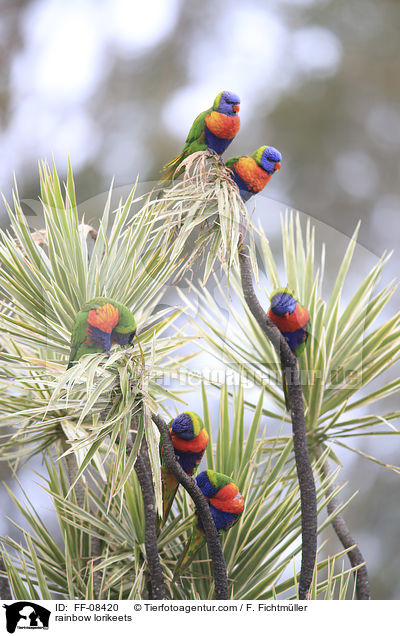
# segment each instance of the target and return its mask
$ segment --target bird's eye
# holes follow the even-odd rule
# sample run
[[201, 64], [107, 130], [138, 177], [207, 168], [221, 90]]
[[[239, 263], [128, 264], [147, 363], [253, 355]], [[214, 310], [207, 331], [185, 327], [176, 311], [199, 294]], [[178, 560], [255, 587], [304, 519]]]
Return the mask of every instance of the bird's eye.
[[226, 99], [226, 103], [231, 105], [234, 103], [231, 101]]

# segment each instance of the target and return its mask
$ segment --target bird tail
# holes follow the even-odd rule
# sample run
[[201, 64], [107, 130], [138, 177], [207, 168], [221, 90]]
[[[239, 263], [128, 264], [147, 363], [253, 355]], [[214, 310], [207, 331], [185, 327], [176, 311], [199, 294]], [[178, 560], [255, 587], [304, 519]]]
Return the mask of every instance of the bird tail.
[[174, 581], [178, 578], [183, 570], [190, 565], [198, 551], [206, 544], [206, 539], [205, 534], [203, 530], [199, 528], [197, 519], [196, 517], [194, 524], [192, 532], [191, 537], [188, 541], [186, 546], [178, 561], [178, 562], [174, 571]]
[[163, 501], [163, 516], [158, 525], [159, 529], [163, 527], [167, 519], [173, 503], [179, 484], [179, 483], [175, 477], [171, 472], [162, 465], [162, 479]]
[[171, 160], [163, 166], [162, 171], [163, 175], [160, 180], [160, 184], [162, 182], [169, 181], [173, 179], [173, 177], [177, 177], [181, 174], [182, 170], [177, 170], [180, 164], [185, 157], [185, 153], [183, 152], [176, 157]]

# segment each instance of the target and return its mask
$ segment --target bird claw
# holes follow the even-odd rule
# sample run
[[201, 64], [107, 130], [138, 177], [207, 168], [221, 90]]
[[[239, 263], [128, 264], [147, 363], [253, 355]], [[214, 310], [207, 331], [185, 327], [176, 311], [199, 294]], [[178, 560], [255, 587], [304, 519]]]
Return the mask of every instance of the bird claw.
[[214, 163], [217, 167], [225, 167], [225, 163], [222, 158], [217, 152], [210, 148], [208, 150], [210, 158]]
[[224, 162], [220, 154], [219, 154], [214, 150], [210, 148], [208, 148], [208, 150], [210, 157], [216, 160], [221, 164], [224, 165]]

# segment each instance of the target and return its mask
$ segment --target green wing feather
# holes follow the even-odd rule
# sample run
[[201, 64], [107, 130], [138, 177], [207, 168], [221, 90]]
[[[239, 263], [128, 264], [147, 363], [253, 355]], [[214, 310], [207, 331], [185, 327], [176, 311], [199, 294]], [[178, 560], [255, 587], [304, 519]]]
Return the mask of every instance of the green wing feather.
[[80, 311], [87, 312], [93, 309], [97, 309], [107, 303], [112, 305], [119, 310], [119, 323], [122, 319], [123, 324], [129, 325], [130, 328], [135, 322], [134, 317], [131, 311], [126, 306], [119, 302], [114, 300], [107, 297], [96, 297], [86, 302], [82, 307]]
[[120, 303], [111, 299], [104, 297], [97, 297], [86, 302], [76, 316], [71, 336], [71, 348], [69, 360], [67, 368], [71, 367], [73, 362], [80, 358], [84, 354], [89, 353], [102, 352], [101, 347], [97, 347], [88, 344], [84, 344], [87, 337], [86, 329], [89, 310], [97, 309], [107, 303], [111, 304], [119, 310], [119, 319], [117, 332], [122, 333], [129, 333], [136, 329], [136, 322], [133, 315], [127, 307]]
[[187, 568], [191, 563], [200, 549], [206, 544], [206, 539], [204, 531], [199, 528], [197, 518], [195, 518], [193, 526], [191, 536], [186, 545], [178, 561], [174, 571], [174, 580], [177, 580], [183, 570]]
[[163, 527], [167, 519], [173, 503], [177, 491], [179, 486], [179, 483], [175, 476], [169, 471], [162, 459], [162, 464], [161, 468], [162, 472], [162, 481], [163, 503], [163, 516], [159, 523], [160, 527]]
[[238, 156], [230, 158], [226, 161], [225, 162], [225, 166], [229, 168], [230, 169], [232, 169], [234, 165], [241, 157], [242, 156]]
[[117, 307], [119, 311], [119, 320], [115, 330], [117, 333], [126, 334], [135, 331], [137, 327], [135, 318], [131, 311], [125, 306], [121, 304], [114, 301], [111, 301], [113, 305]]
[[88, 314], [88, 311], [81, 310], [77, 315], [74, 324], [71, 336], [71, 345], [70, 355], [67, 368], [71, 367], [73, 362], [77, 359], [78, 355], [78, 351], [83, 344], [86, 339], [87, 335], [86, 330]]
[[207, 116], [211, 113], [213, 109], [209, 108], [208, 110], [204, 111], [198, 115], [194, 121], [186, 139], [184, 147], [182, 152], [186, 152], [189, 149], [193, 142], [198, 141], [202, 134], [204, 130], [205, 120]]
[[186, 139], [185, 144], [181, 153], [166, 164], [163, 168], [163, 176], [160, 181], [170, 180], [174, 176], [178, 177], [181, 171], [176, 171], [179, 165], [186, 157], [195, 152], [208, 149], [205, 142], [201, 140], [204, 129], [205, 121], [206, 117], [212, 112], [213, 108], [209, 108], [208, 110], [204, 111], [197, 116], [192, 125]]

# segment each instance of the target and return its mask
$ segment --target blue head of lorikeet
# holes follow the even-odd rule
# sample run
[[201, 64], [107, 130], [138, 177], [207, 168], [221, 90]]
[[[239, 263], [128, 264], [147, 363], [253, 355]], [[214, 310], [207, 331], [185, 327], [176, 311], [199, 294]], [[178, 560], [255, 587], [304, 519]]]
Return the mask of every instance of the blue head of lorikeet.
[[[209, 469], [200, 473], [196, 478], [196, 482], [209, 504], [210, 510], [216, 527], [219, 532], [229, 530], [238, 520], [244, 509], [244, 500], [237, 487], [228, 476]], [[193, 525], [192, 531], [192, 535], [179, 561], [175, 573], [176, 577], [182, 570], [189, 565], [198, 551], [206, 542], [205, 535], [200, 520], [196, 518]]]
[[238, 115], [240, 107], [240, 98], [234, 93], [230, 91], [221, 91], [214, 100], [212, 107], [198, 115], [194, 121], [187, 136], [186, 141], [181, 153], [166, 164], [163, 169], [164, 174], [162, 181], [167, 180], [182, 173], [182, 168], [179, 168], [180, 164], [190, 155], [196, 152], [210, 150], [219, 155], [223, 153], [232, 141], [240, 128], [240, 119]]
[[[209, 437], [201, 419], [198, 415], [192, 412], [187, 411], [178, 415], [169, 425], [169, 430], [175, 453], [176, 458], [182, 469], [189, 475], [195, 475], [209, 441]], [[163, 494], [163, 516], [162, 525], [165, 523], [172, 505], [179, 483], [176, 478], [168, 469], [163, 460], [163, 451], [161, 445], [161, 463]]]
[[280, 170], [281, 165], [282, 157], [281, 153], [275, 148], [271, 146], [266, 146], [263, 151], [261, 156], [260, 163], [261, 167], [270, 175], [274, 174], [278, 170]]
[[228, 476], [216, 472], [212, 470], [207, 470], [200, 473], [196, 478], [196, 482], [205, 497], [208, 499], [211, 512], [213, 516], [217, 529], [221, 531], [228, 530], [238, 519], [244, 508], [244, 500], [237, 487]]
[[310, 317], [307, 309], [300, 304], [289, 289], [283, 288], [275, 291], [271, 296], [271, 303], [268, 315], [284, 336], [286, 339], [292, 352], [297, 356], [301, 354], [305, 347], [309, 335]]
[[295, 311], [297, 307], [298, 302], [290, 291], [285, 289], [277, 291], [273, 293], [270, 300], [271, 304], [270, 307], [271, 311], [275, 316], [279, 316], [281, 317], [287, 314], [292, 315]]
[[194, 474], [198, 467], [202, 458], [209, 440], [208, 434], [200, 417], [192, 412], [184, 412], [177, 416], [170, 424], [170, 432], [176, 456], [178, 461], [185, 472], [190, 475]]
[[275, 148], [271, 146], [261, 146], [251, 155], [244, 155], [231, 158], [226, 162], [226, 166], [232, 171], [232, 177], [238, 186], [241, 195], [244, 200], [248, 200], [250, 197], [259, 192], [266, 186], [272, 176], [276, 171], [280, 170], [282, 157], [281, 153]]
[[213, 106], [213, 110], [219, 113], [222, 113], [229, 116], [236, 116], [240, 109], [240, 100], [239, 96], [234, 93], [230, 91], [222, 91], [217, 97], [214, 102]]
[[[271, 304], [268, 312], [268, 316], [281, 332], [285, 338], [291, 350], [297, 357], [304, 351], [310, 331], [310, 318], [308, 310], [298, 302], [291, 291], [285, 287], [274, 291], [270, 299]], [[282, 368], [283, 382], [283, 388], [286, 407], [289, 411], [290, 407], [288, 396], [288, 389], [286, 377]]]

